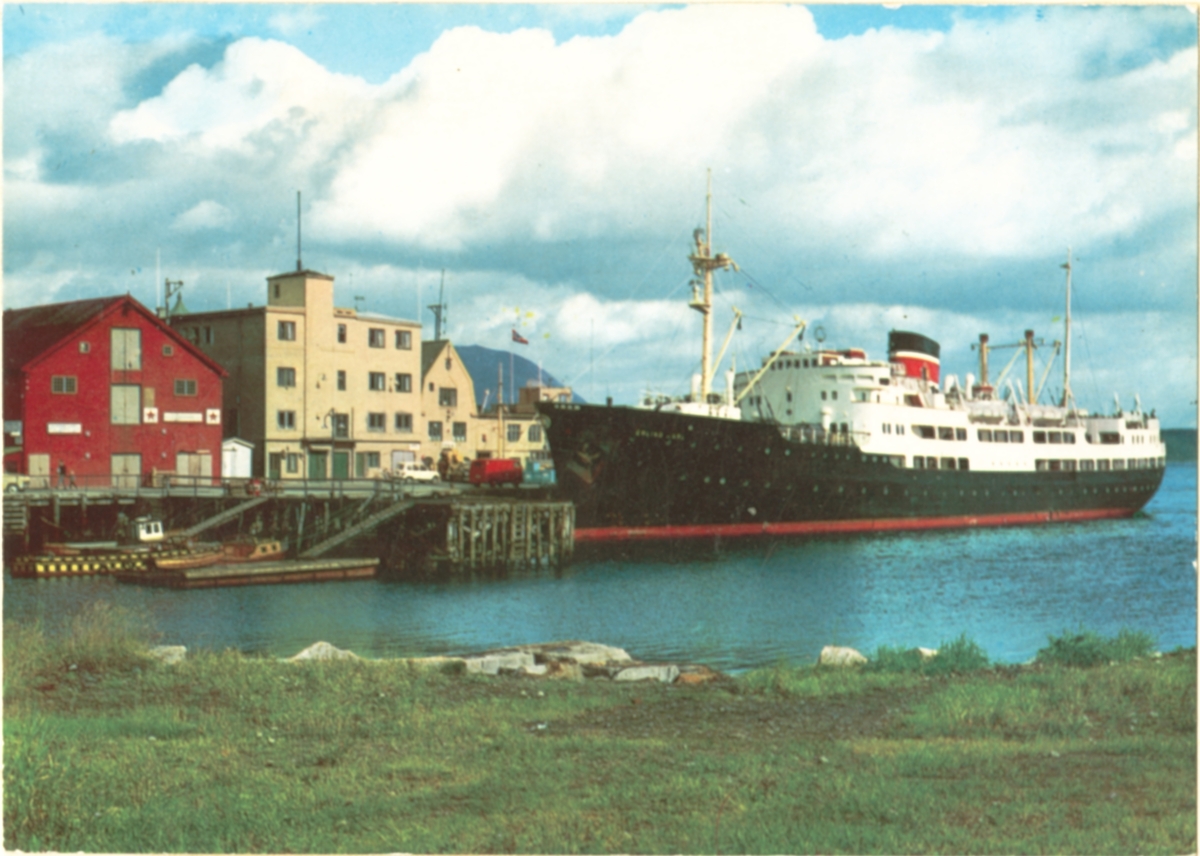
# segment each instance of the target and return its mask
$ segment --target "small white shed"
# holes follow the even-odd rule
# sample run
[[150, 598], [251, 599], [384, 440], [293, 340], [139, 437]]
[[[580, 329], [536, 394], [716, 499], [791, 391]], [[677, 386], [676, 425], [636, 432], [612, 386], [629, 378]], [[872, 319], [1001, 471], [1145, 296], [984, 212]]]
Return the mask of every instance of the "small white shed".
[[223, 478], [250, 478], [252, 471], [252, 459], [254, 444], [235, 437], [226, 439], [222, 443], [222, 462], [221, 473]]

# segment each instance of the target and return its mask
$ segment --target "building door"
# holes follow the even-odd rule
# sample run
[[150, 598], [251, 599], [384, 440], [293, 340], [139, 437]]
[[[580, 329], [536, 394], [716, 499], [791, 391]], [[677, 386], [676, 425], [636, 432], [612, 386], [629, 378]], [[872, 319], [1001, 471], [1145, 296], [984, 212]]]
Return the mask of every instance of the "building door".
[[137, 488], [140, 482], [141, 468], [141, 454], [112, 454], [111, 459], [111, 467], [113, 487], [118, 488]]
[[327, 478], [327, 453], [321, 452], [310, 451], [308, 461], [308, 479], [323, 480]]
[[350, 454], [348, 451], [333, 451], [333, 479], [345, 479], [349, 478], [350, 472], [349, 466]]
[[281, 468], [283, 455], [280, 453], [271, 453], [268, 458], [268, 478], [274, 480], [279, 480], [281, 477]]
[[31, 478], [30, 487], [35, 488], [46, 488], [50, 486], [50, 454], [30, 454], [27, 461], [28, 469], [28, 474]]
[[179, 483], [189, 485], [206, 484], [211, 483], [212, 475], [212, 457], [210, 453], [177, 452], [176, 465], [176, 474], [185, 478], [179, 479]]

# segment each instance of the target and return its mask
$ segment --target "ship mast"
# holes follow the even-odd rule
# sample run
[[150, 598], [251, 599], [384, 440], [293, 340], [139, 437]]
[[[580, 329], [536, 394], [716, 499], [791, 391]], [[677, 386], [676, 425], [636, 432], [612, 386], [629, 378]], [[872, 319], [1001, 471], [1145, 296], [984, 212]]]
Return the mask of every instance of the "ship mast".
[[1066, 270], [1066, 301], [1065, 324], [1064, 359], [1064, 376], [1062, 406], [1067, 407], [1071, 406], [1072, 398], [1070, 383], [1070, 375], [1071, 311], [1071, 277], [1072, 269], [1070, 248], [1068, 248], [1067, 259], [1066, 263], [1061, 266]]
[[706, 208], [706, 227], [694, 231], [695, 251], [690, 257], [696, 277], [702, 278], [703, 294], [698, 291], [701, 282], [692, 280], [693, 296], [688, 305], [703, 315], [702, 361], [701, 366], [701, 400], [706, 403], [710, 394], [713, 369], [711, 362], [712, 327], [712, 274], [714, 270], [737, 266], [730, 257], [722, 253], [712, 256], [712, 215], [711, 208], [712, 194], [711, 190], [712, 184], [711, 169], [708, 169]]

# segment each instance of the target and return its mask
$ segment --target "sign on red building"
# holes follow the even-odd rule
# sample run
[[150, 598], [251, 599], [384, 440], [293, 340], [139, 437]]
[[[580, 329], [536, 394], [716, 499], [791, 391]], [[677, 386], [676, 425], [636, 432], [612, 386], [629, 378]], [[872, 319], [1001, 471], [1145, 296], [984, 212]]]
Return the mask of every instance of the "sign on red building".
[[220, 479], [222, 429], [221, 418], [223, 369], [136, 300], [127, 295], [4, 311], [4, 415], [6, 436], [20, 432], [20, 452], [5, 454], [6, 471], [11, 464], [32, 477], [31, 486], [136, 486], [176, 475], [203, 485]]

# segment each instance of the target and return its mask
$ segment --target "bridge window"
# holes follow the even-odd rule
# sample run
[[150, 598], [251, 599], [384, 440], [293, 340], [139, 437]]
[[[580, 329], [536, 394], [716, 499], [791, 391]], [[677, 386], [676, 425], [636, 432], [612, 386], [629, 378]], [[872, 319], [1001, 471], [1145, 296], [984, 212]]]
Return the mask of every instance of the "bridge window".
[[984, 442], [992, 442], [992, 429], [979, 429], [977, 433], [979, 441]]
[[954, 440], [954, 432], [952, 427], [940, 426], [937, 429], [939, 440]]
[[969, 464], [969, 458], [958, 458], [958, 469], [964, 471], [970, 469]]

